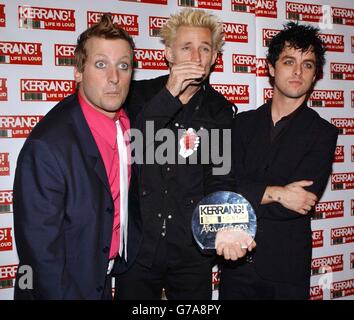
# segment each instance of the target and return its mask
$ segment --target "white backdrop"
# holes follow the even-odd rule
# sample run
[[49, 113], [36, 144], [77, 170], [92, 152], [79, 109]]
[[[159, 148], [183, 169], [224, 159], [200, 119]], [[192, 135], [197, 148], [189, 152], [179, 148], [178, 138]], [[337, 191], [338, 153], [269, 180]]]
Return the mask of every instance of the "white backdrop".
[[[215, 1], [179, 0], [108, 0], [100, 1], [0, 0], [0, 299], [12, 299], [14, 279], [18, 261], [15, 247], [12, 212], [12, 189], [17, 157], [26, 137], [35, 124], [61, 99], [74, 91], [72, 59], [77, 36], [90, 25], [96, 22], [102, 12], [112, 12], [115, 20], [133, 36], [136, 43], [136, 79], [152, 78], [167, 73], [162, 50], [163, 46], [157, 35], [159, 29], [169, 15], [186, 6], [204, 8], [219, 16], [224, 23], [226, 38], [223, 55], [219, 59], [211, 78], [211, 83], [229, 99], [238, 105], [240, 112], [255, 108], [271, 97], [272, 93], [265, 68], [265, 56], [267, 41], [290, 19], [297, 19], [320, 26], [329, 51], [323, 79], [318, 83], [309, 104], [323, 117], [341, 129], [333, 172], [324, 195], [319, 203], [312, 223], [313, 235], [313, 254], [311, 288], [311, 299], [354, 299], [354, 191], [354, 87], [354, 5], [352, 1], [340, 0], [299, 0], [295, 2], [270, 0], [219, 0]], [[219, 284], [216, 270], [213, 275], [215, 290]]]

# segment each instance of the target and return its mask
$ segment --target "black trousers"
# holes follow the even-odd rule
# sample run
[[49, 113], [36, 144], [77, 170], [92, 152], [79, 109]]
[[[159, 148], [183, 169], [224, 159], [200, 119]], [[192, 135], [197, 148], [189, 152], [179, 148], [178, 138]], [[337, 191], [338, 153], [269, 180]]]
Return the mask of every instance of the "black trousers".
[[195, 261], [171, 258], [171, 249], [165, 240], [161, 238], [158, 248], [152, 267], [145, 266], [137, 262], [125, 273], [116, 277], [115, 299], [120, 300], [161, 300], [163, 289], [168, 300], [210, 300], [212, 296], [212, 271], [213, 259], [208, 258]]
[[256, 270], [253, 262], [248, 262], [245, 257], [235, 262], [227, 261], [219, 265], [221, 270], [219, 289], [219, 299], [222, 300], [305, 300], [309, 299], [309, 286], [303, 285], [298, 285], [287, 283], [270, 281], [260, 277]]

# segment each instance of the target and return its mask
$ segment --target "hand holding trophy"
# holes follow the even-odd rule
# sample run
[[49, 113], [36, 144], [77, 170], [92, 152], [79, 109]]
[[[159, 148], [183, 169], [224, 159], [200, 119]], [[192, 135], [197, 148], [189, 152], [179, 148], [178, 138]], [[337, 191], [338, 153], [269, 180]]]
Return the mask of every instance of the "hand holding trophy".
[[225, 259], [235, 260], [245, 255], [247, 250], [251, 251], [255, 246], [254, 238], [256, 233], [256, 216], [250, 203], [241, 195], [233, 192], [225, 191], [218, 191], [203, 198], [198, 204], [194, 211], [192, 219], [192, 229], [194, 237], [201, 249], [216, 249], [219, 255], [223, 255]]

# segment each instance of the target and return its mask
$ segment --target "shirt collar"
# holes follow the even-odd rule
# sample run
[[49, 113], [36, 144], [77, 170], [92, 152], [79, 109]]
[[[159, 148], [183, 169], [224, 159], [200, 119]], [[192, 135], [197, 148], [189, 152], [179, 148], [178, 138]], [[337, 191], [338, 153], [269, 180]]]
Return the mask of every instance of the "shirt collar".
[[91, 130], [101, 137], [109, 144], [112, 149], [116, 147], [116, 139], [117, 131], [115, 121], [121, 117], [121, 112], [117, 112], [117, 113], [114, 119], [108, 117], [97, 110], [88, 102], [81, 96], [80, 92], [78, 92], [78, 99], [85, 118]]

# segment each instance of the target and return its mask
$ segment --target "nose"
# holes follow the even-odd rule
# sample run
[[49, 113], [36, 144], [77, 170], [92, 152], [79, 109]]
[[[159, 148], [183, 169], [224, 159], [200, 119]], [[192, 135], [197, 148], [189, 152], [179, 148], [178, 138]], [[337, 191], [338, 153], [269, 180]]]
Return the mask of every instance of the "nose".
[[191, 56], [191, 60], [196, 62], [200, 62], [201, 60], [201, 58], [200, 51], [195, 49], [192, 52]]
[[119, 81], [119, 73], [118, 69], [113, 66], [110, 69], [109, 67], [108, 74], [108, 81], [113, 84], [117, 84]]
[[294, 65], [294, 74], [298, 76], [302, 74], [303, 70], [302, 69], [302, 65], [297, 63], [295, 64]]

